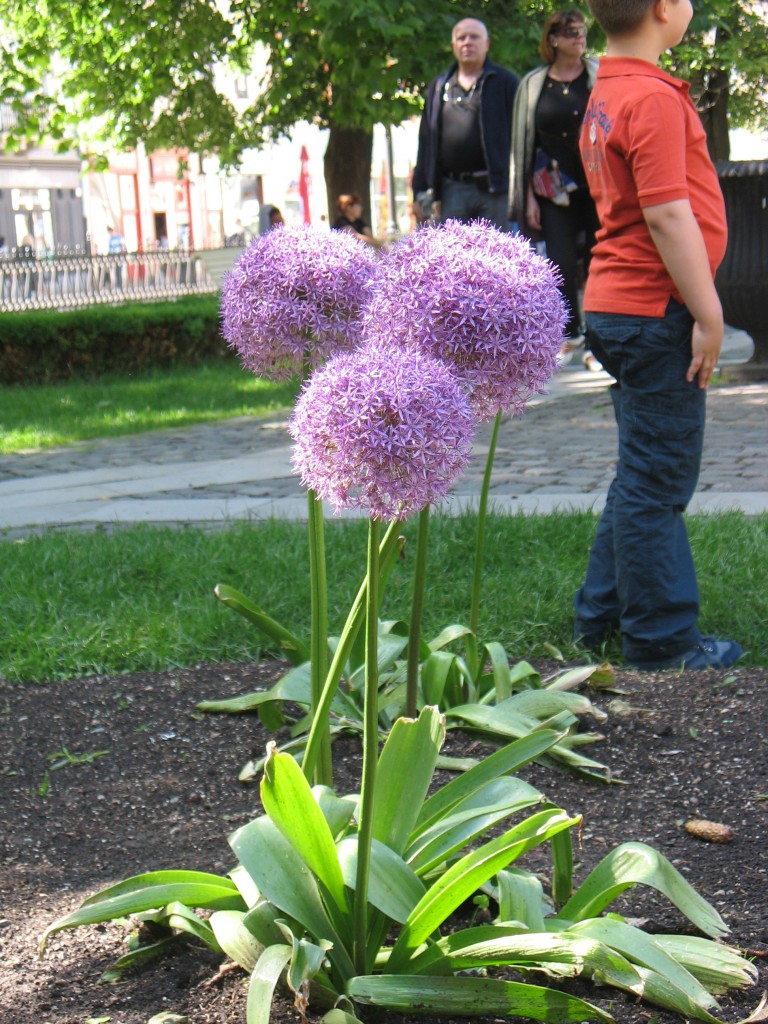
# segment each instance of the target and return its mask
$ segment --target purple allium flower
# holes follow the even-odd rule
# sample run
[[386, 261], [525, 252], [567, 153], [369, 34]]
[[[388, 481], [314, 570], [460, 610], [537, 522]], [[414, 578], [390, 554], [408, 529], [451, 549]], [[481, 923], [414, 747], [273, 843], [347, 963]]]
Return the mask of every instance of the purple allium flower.
[[566, 308], [558, 288], [561, 279], [555, 265], [533, 252], [527, 239], [499, 231], [484, 221], [465, 224], [450, 220], [441, 226], [422, 228], [399, 243], [378, 265], [371, 300], [366, 310], [364, 336], [373, 343], [415, 346], [452, 365], [469, 390], [474, 411], [480, 420], [491, 419], [501, 408], [519, 414], [533, 395], [543, 390], [556, 368], [566, 320]]
[[361, 309], [369, 294], [370, 280], [377, 257], [367, 245], [345, 232], [323, 232], [307, 227], [294, 228], [278, 227], [257, 238], [237, 260], [223, 285], [221, 307], [223, 334], [230, 346], [238, 352], [245, 368], [259, 375], [280, 379], [307, 372], [308, 367], [319, 365], [336, 351], [353, 348], [359, 341]]
[[365, 508], [372, 517], [402, 519], [444, 496], [469, 459], [475, 422], [466, 392], [449, 367], [420, 350], [366, 345], [350, 353], [340, 353], [316, 371], [304, 386], [288, 426], [294, 443], [293, 463], [304, 485], [313, 489], [319, 497], [331, 501], [336, 512], [349, 508]]

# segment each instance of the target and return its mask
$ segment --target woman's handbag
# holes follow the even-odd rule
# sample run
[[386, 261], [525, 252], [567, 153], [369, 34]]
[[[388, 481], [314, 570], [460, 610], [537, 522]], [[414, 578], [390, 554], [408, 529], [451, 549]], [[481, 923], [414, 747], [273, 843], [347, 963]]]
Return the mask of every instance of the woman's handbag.
[[570, 202], [570, 193], [578, 188], [577, 184], [560, 170], [558, 162], [549, 156], [542, 148], [536, 149], [532, 179], [533, 193], [541, 198], [545, 198], [559, 206], [568, 206]]

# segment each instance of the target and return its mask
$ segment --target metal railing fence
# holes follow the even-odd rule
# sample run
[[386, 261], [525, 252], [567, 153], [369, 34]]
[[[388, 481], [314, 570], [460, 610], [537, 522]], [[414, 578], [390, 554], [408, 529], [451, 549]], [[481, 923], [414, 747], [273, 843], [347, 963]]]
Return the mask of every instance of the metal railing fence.
[[211, 275], [202, 251], [161, 250], [149, 252], [91, 255], [79, 252], [49, 254], [38, 254], [24, 248], [9, 250], [0, 256], [0, 311], [21, 311], [33, 309], [54, 309], [63, 310], [101, 304], [119, 304], [131, 301], [154, 301], [194, 294], [215, 294], [220, 286]]

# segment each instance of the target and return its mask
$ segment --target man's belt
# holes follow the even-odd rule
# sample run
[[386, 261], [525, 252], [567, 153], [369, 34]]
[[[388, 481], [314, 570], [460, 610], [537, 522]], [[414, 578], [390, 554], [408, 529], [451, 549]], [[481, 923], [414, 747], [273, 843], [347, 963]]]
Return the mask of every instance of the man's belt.
[[481, 171], [452, 173], [454, 172], [445, 172], [444, 177], [452, 181], [468, 184], [473, 184], [487, 189], [489, 180], [488, 171]]

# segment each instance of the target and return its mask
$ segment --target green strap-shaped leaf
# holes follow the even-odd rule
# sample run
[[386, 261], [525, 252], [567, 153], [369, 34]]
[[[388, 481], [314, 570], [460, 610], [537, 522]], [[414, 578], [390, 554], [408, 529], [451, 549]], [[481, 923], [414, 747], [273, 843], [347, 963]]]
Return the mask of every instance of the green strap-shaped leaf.
[[[636, 968], [643, 981], [644, 989], [643, 999], [653, 1004], [680, 1014], [687, 1020], [695, 1019], [711, 1024], [721, 1024], [717, 1017], [712, 1015], [706, 1007], [695, 1000], [689, 993], [675, 985], [666, 977], [658, 974], [654, 971], [647, 968], [640, 967]], [[717, 1006], [713, 999], [709, 1005]]]
[[273, 686], [264, 691], [256, 691], [226, 699], [201, 701], [195, 706], [199, 710], [214, 713], [245, 713], [257, 710], [265, 704], [277, 701], [290, 701], [308, 708], [311, 702], [310, 681], [310, 662], [305, 662], [291, 669]]
[[214, 590], [215, 595], [221, 602], [251, 621], [267, 636], [274, 640], [288, 659], [296, 665], [310, 660], [309, 648], [291, 632], [273, 619], [252, 601], [234, 588], [224, 584], [218, 584]]
[[[201, 941], [216, 953], [222, 953], [223, 951], [210, 925], [209, 921], [205, 921], [198, 917], [194, 910], [178, 902], [170, 903], [164, 910], [165, 918], [165, 924], [170, 928], [195, 937]], [[214, 913], [229, 913], [238, 914], [242, 912], [234, 911], [218, 911]], [[147, 919], [145, 915], [141, 915], [142, 921]]]
[[[380, 755], [375, 781], [374, 811], [372, 833], [374, 838], [388, 846], [398, 854], [402, 854], [418, 817], [434, 774], [437, 758], [445, 736], [444, 720], [436, 708], [428, 707], [423, 709], [416, 720], [401, 718], [395, 722]], [[404, 800], [403, 773], [407, 769], [407, 799]]]
[[279, 753], [272, 744], [272, 752], [268, 755], [260, 790], [263, 807], [272, 821], [327, 890], [333, 903], [343, 917], [349, 913], [343, 878], [339, 864], [333, 837], [327, 821], [312, 794], [310, 785], [295, 760], [289, 755]]
[[[521, 738], [543, 727], [553, 730], [570, 728], [577, 721], [568, 710], [552, 717], [543, 723], [533, 717], [516, 712], [507, 700], [502, 705], [491, 707], [479, 704], [469, 704], [453, 707], [445, 713], [450, 728], [453, 722], [463, 722], [492, 737]], [[549, 750], [546, 758], [541, 758], [541, 763], [556, 765], [561, 762], [574, 770], [596, 777], [604, 777], [608, 771], [606, 766], [576, 753], [570, 749], [567, 735]], [[500, 706], [503, 712], [497, 714]]]
[[425, 801], [420, 811], [414, 831], [414, 838], [475, 792], [481, 789], [489, 782], [501, 776], [512, 773], [553, 747], [560, 738], [559, 734], [549, 730], [541, 729], [505, 746], [480, 762], [467, 772], [448, 783]]
[[211, 915], [210, 924], [214, 934], [223, 951], [234, 961], [249, 973], [253, 971], [265, 947], [244, 925], [244, 913], [236, 911], [218, 911]]
[[347, 994], [358, 1002], [382, 1007], [401, 1012], [442, 1013], [449, 1015], [479, 1015], [504, 1014], [554, 1024], [582, 1024], [586, 1021], [614, 1021], [609, 1014], [577, 998], [553, 989], [495, 979], [464, 977], [404, 977], [396, 975], [356, 976], [347, 984]]
[[511, 668], [510, 679], [513, 690], [528, 689], [539, 689], [542, 685], [540, 673], [528, 662], [524, 660], [517, 663]]
[[409, 963], [409, 972], [430, 974], [444, 957], [452, 973], [492, 966], [508, 966], [527, 971], [541, 971], [553, 977], [573, 977], [583, 974], [639, 996], [643, 995], [643, 983], [637, 971], [625, 957], [597, 940], [587, 937], [576, 938], [567, 934], [530, 933], [492, 926], [457, 932], [440, 940]]
[[280, 977], [292, 954], [292, 946], [280, 944], [271, 946], [265, 949], [251, 975], [246, 1006], [246, 1024], [269, 1024], [271, 1017], [271, 1010], [274, 992]]
[[758, 979], [758, 971], [754, 964], [740, 955], [738, 949], [698, 936], [676, 935], [658, 935], [654, 937], [657, 944], [679, 962], [711, 992], [717, 995], [739, 987], [756, 984]]
[[594, 707], [588, 697], [577, 693], [556, 691], [545, 688], [539, 690], [528, 690], [512, 695], [509, 699], [509, 706], [523, 714], [529, 715], [539, 720], [547, 718], [562, 711], [569, 711], [574, 715], [589, 714], [598, 719], [606, 719], [606, 715]]
[[389, 961], [390, 969], [401, 969], [416, 949], [443, 924], [453, 911], [500, 870], [528, 850], [549, 839], [553, 835], [578, 823], [579, 818], [571, 818], [563, 810], [549, 809], [532, 816], [512, 829], [469, 853], [450, 867], [430, 888], [411, 914], [393, 948]]
[[553, 864], [552, 887], [552, 896], [556, 905], [563, 905], [570, 897], [573, 890], [573, 850], [570, 832], [555, 835], [551, 842], [551, 848]]
[[[243, 917], [243, 925], [258, 941], [264, 947], [281, 944], [284, 940], [284, 933], [276, 922], [279, 920], [284, 923], [286, 919], [285, 913], [266, 900], [259, 900]], [[297, 924], [297, 928], [302, 927]]]
[[[408, 644], [408, 637], [402, 637], [393, 633], [384, 633], [379, 631], [378, 637], [377, 660], [379, 672], [383, 674], [392, 668], [394, 663]], [[365, 667], [363, 663], [349, 678], [350, 689], [362, 691]]]
[[229, 838], [230, 844], [241, 863], [251, 876], [264, 898], [304, 926], [310, 935], [317, 939], [327, 938], [335, 944], [330, 957], [344, 977], [349, 977], [355, 972], [344, 942], [331, 922], [320, 894], [317, 883], [307, 864], [269, 818], [261, 816], [234, 832]]
[[179, 884], [207, 886], [232, 892], [237, 888], [228, 877], [211, 873], [186, 870], [167, 869], [134, 875], [102, 890], [83, 901], [82, 906], [89, 906], [117, 896], [142, 890], [151, 887], [161, 887]]
[[438, 636], [428, 643], [428, 646], [431, 651], [436, 651], [441, 649], [453, 642], [461, 639], [472, 634], [472, 631], [466, 626], [459, 624], [451, 624], [443, 629]]
[[496, 702], [500, 702], [509, 697], [512, 691], [512, 679], [508, 654], [500, 643], [494, 641], [485, 644], [484, 649], [491, 666], [496, 698]]
[[617, 919], [602, 917], [580, 922], [566, 929], [565, 935], [587, 936], [608, 945], [625, 956], [635, 965], [649, 969], [665, 979], [699, 1006], [709, 1009], [717, 1006], [716, 1000], [689, 972], [670, 955], [649, 935], [637, 928]]
[[420, 676], [422, 695], [426, 704], [433, 704], [439, 706], [444, 706], [444, 696], [452, 671], [457, 671], [458, 656], [446, 651], [439, 650], [430, 653], [421, 665]]
[[593, 869], [570, 900], [562, 908], [557, 917], [565, 921], [580, 921], [597, 916], [623, 891], [638, 883], [650, 886], [663, 894], [694, 924], [707, 935], [717, 938], [726, 935], [729, 929], [719, 914], [686, 880], [664, 856], [646, 844], [633, 842], [623, 844], [611, 852]]
[[[215, 876], [207, 876], [216, 879], [215, 883], [200, 881], [181, 881], [153, 884], [151, 880], [153, 875], [137, 876], [92, 897], [87, 900], [75, 911], [53, 922], [44, 932], [40, 944], [41, 956], [49, 936], [64, 929], [103, 922], [149, 910], [163, 908], [168, 904], [177, 901], [188, 906], [209, 909], [246, 909], [243, 900], [236, 888], [229, 880]], [[160, 876], [195, 873], [158, 872]], [[135, 881], [135, 887], [128, 884]]]
[[[373, 839], [371, 847], [370, 871], [368, 885], [368, 901], [392, 921], [404, 923], [426, 891], [424, 885], [402, 858], [387, 846]], [[340, 842], [337, 849], [346, 884], [354, 890], [356, 882], [357, 852], [357, 836], [350, 836]]]
[[459, 850], [500, 822], [521, 810], [542, 804], [542, 795], [533, 786], [515, 777], [503, 776], [477, 791], [428, 829], [421, 833], [407, 851], [407, 860], [415, 872], [422, 876], [435, 866], [449, 859]]
[[120, 957], [101, 974], [99, 981], [110, 984], [120, 980], [124, 971], [130, 968], [145, 964], [162, 956], [177, 942], [179, 936], [172, 935], [159, 941], [134, 949]]
[[357, 798], [348, 796], [338, 797], [330, 787], [317, 785], [312, 787], [312, 795], [326, 820], [333, 837], [339, 837], [344, 831], [355, 813]]
[[322, 1018], [322, 1024], [364, 1024], [357, 1017], [339, 1008], [335, 1008], [327, 1012]]
[[566, 670], [544, 681], [544, 685], [546, 689], [553, 691], [567, 690], [575, 688], [590, 680], [590, 679], [601, 671], [602, 666], [598, 665], [588, 665]]
[[508, 868], [497, 873], [497, 898], [499, 909], [499, 919], [502, 925], [509, 921], [520, 921], [532, 931], [544, 930], [544, 912], [554, 909], [546, 904], [543, 888], [539, 879], [530, 872], [514, 868]]
[[299, 996], [304, 996], [309, 981], [315, 977], [321, 970], [331, 944], [326, 940], [321, 940], [320, 945], [293, 935], [292, 940], [293, 953], [290, 962], [286, 980], [291, 990]]
[[247, 907], [252, 908], [260, 901], [260, 894], [252, 878], [242, 865], [237, 865], [229, 872], [229, 876], [241, 894]]

